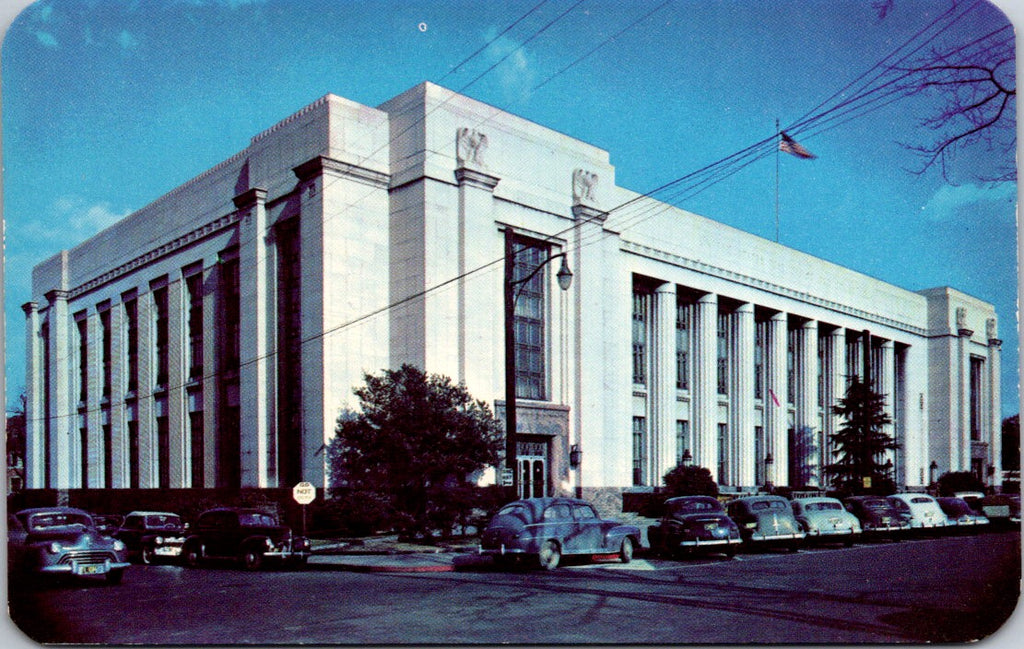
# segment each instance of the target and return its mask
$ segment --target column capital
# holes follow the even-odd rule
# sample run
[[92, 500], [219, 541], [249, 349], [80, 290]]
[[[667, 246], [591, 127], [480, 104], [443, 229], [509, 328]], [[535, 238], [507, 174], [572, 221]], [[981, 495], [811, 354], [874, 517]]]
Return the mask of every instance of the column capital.
[[735, 310], [736, 313], [754, 313], [755, 308], [753, 303], [747, 302], [739, 305]]
[[594, 221], [602, 223], [607, 219], [608, 214], [600, 209], [581, 203], [576, 203], [571, 208], [574, 219], [578, 221]]
[[970, 329], [964, 328], [960, 328], [958, 331], [958, 335], [961, 337], [969, 338], [973, 335], [974, 331]]
[[999, 350], [1003, 342], [1001, 339], [995, 338], [990, 338], [988, 341], [989, 346]]
[[32, 301], [24, 303], [21, 307], [26, 316], [30, 316], [38, 312], [38, 303]]
[[717, 305], [717, 294], [713, 293], [706, 293], [697, 299], [697, 303], [704, 304], [712, 304]]
[[233, 198], [234, 205], [238, 210], [258, 204], [265, 204], [267, 196], [267, 190], [263, 188], [255, 187], [249, 189]]
[[52, 304], [58, 301], [65, 301], [69, 298], [70, 292], [66, 290], [55, 289], [45, 293], [45, 296], [49, 303]]
[[777, 312], [770, 316], [769, 320], [777, 323], [782, 322], [786, 322], [788, 318], [788, 314], [784, 312]]
[[455, 170], [455, 178], [459, 185], [463, 185], [480, 188], [489, 191], [493, 191], [500, 181], [500, 178], [466, 166], [462, 166]]
[[674, 282], [666, 282], [661, 284], [656, 288], [654, 292], [664, 294], [669, 294], [676, 295], [676, 286]]
[[800, 328], [805, 330], [816, 329], [818, 328], [818, 321], [813, 319], [806, 319], [801, 323]]

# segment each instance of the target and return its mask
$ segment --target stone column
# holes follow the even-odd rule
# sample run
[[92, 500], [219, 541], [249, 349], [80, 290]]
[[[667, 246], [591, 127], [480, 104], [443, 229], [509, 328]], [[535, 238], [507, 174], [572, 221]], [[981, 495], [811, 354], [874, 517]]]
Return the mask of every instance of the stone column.
[[788, 484], [788, 383], [787, 379], [788, 319], [786, 313], [776, 313], [767, 322], [766, 379], [767, 394], [765, 400], [766, 411], [765, 426], [765, 452], [772, 457], [773, 462], [767, 465], [766, 481], [776, 486], [784, 486]]
[[[970, 344], [974, 331], [960, 326], [958, 330], [957, 351], [957, 364], [958, 380], [955, 401], [957, 405], [956, 411], [958, 419], [951, 428], [950, 451], [950, 472], [971, 471], [970, 455], [971, 451], [970, 436], [971, 425], [970, 390], [971, 373], [970, 362]], [[957, 314], [958, 323], [963, 318]]]
[[696, 303], [694, 311], [695, 343], [695, 364], [693, 398], [691, 405], [693, 424], [692, 429], [694, 446], [693, 453], [695, 465], [707, 468], [711, 471], [713, 476], [717, 474], [718, 462], [718, 425], [717, 360], [717, 327], [718, 305], [717, 294], [704, 294]]
[[46, 430], [42, 418], [45, 414], [43, 408], [45, 385], [43, 379], [45, 372], [43, 365], [43, 355], [38, 304], [34, 302], [28, 302], [21, 306], [26, 316], [26, 373], [25, 446], [25, 488], [39, 489], [44, 487], [46, 457], [43, 436]]
[[240, 406], [241, 432], [240, 441], [241, 485], [245, 487], [271, 487], [268, 477], [272, 419], [268, 411], [273, 393], [268, 381], [268, 351], [273, 348], [268, 339], [268, 317], [267, 221], [265, 204], [267, 193], [265, 189], [252, 188], [234, 198], [235, 207], [243, 211], [240, 221], [239, 237], [240, 330], [240, 366], [239, 375], [241, 402]]
[[[885, 425], [882, 430], [888, 437], [894, 438], [895, 432], [895, 358], [894, 341], [886, 340], [879, 345], [878, 364], [877, 372], [879, 393], [883, 395], [884, 413], [889, 416], [892, 423]], [[886, 451], [886, 459], [895, 462], [892, 451]], [[882, 460], [883, 465], [886, 460]]]
[[[832, 437], [842, 426], [843, 418], [833, 413], [833, 409], [846, 394], [847, 381], [846, 344], [846, 333], [842, 327], [836, 327], [824, 339], [825, 348], [824, 365], [824, 400], [822, 405], [824, 412], [824, 428], [822, 432], [822, 443], [824, 451], [822, 457], [825, 464], [833, 463], [837, 458], [832, 455], [833, 446]], [[827, 481], [827, 475], [822, 477]]]
[[[472, 393], [489, 393], [500, 378], [494, 365], [480, 362], [479, 351], [501, 349], [502, 304], [499, 298], [494, 301], [491, 308], [481, 308], [478, 295], [502, 295], [493, 291], [492, 274], [486, 273], [466, 274], [493, 261], [502, 252], [489, 244], [495, 240], [493, 211], [494, 191], [501, 179], [488, 173], [481, 156], [480, 147], [472, 147], [471, 143], [486, 142], [486, 136], [470, 129], [460, 129], [457, 134], [457, 164], [455, 178], [458, 185], [458, 216], [456, 254], [457, 260], [457, 316], [456, 320], [457, 380], [465, 384]], [[552, 365], [548, 375], [553, 375], [555, 369]]]
[[1001, 436], [1001, 428], [1002, 424], [1001, 415], [1001, 349], [1002, 341], [997, 336], [997, 322], [995, 318], [987, 319], [988, 355], [988, 375], [987, 379], [989, 396], [988, 415], [989, 464], [993, 471], [991, 485], [998, 488], [1002, 487], [1002, 472], [1001, 455], [1002, 451]]
[[754, 410], [754, 356], [756, 330], [754, 304], [746, 303], [739, 306], [734, 313], [730, 364], [731, 368], [730, 405], [730, 453], [728, 475], [732, 477], [733, 487], [755, 487], [755, 462], [764, 460], [755, 457], [755, 446], [753, 416]]
[[68, 292], [63, 290], [53, 290], [45, 294], [49, 304], [47, 316], [49, 332], [50, 385], [46, 387], [49, 394], [49, 457], [45, 459], [49, 466], [50, 483], [45, 487], [61, 489], [71, 488], [71, 442], [72, 430], [77, 420], [72, 404], [70, 364], [71, 354], [78, 352], [71, 349], [69, 335]]
[[796, 459], [797, 471], [803, 486], [817, 487], [820, 483], [820, 436], [818, 412], [818, 326], [816, 320], [805, 320], [797, 331], [797, 338], [795, 364], [796, 376], [795, 415], [795, 436], [793, 452], [799, 453]]
[[662, 477], [675, 466], [675, 457], [676, 383], [676, 336], [677, 297], [675, 283], [665, 283], [656, 289], [653, 298], [653, 353], [652, 384], [649, 394], [652, 404], [653, 424], [650, 437], [651, 449], [649, 466], [651, 474], [645, 484], [660, 485]]

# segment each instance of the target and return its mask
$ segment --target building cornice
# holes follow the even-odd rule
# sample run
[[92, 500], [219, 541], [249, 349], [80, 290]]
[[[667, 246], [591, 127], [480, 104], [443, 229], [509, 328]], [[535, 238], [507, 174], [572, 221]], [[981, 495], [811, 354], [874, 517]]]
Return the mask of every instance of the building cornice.
[[235, 224], [240, 220], [240, 212], [233, 212], [197, 228], [171, 241], [134, 258], [99, 276], [69, 291], [69, 297], [73, 299], [129, 273], [158, 259], [171, 254], [197, 241]]
[[500, 181], [500, 178], [468, 167], [463, 166], [456, 169], [454, 173], [456, 180], [459, 185], [466, 185], [483, 189], [493, 191]]
[[306, 182], [327, 172], [378, 188], [387, 189], [390, 183], [390, 174], [377, 171], [324, 156], [318, 156], [291, 169], [301, 182]]
[[669, 253], [629, 241], [622, 241], [621, 250], [657, 261], [663, 261], [683, 268], [731, 282], [754, 288], [840, 313], [926, 337], [928, 332], [925, 328], [843, 304], [806, 292], [793, 289], [758, 278], [715, 266], [710, 264]]

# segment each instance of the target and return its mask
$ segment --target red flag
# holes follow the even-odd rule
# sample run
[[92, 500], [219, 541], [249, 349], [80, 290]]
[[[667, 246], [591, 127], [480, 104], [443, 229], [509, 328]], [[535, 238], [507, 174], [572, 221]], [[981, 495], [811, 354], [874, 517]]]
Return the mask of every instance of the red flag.
[[780, 132], [781, 137], [779, 145], [779, 150], [804, 159], [811, 159], [816, 157], [782, 130]]
[[775, 394], [773, 390], [769, 389], [768, 392], [775, 406], [777, 407], [781, 406], [781, 404], [779, 400]]

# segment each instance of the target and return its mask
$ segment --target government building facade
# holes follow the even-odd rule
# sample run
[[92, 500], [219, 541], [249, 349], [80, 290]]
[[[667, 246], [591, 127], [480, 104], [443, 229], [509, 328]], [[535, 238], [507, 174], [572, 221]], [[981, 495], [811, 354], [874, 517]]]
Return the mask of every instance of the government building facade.
[[[34, 267], [31, 302], [25, 303], [27, 351], [27, 488], [138, 488], [289, 487], [302, 480], [325, 485], [325, 452], [340, 412], [358, 406], [352, 391], [369, 374], [406, 363], [453, 378], [505, 417], [505, 258], [511, 249], [515, 307], [516, 483], [528, 495], [577, 494], [594, 497], [659, 486], [663, 475], [684, 460], [708, 468], [724, 490], [749, 491], [767, 486], [824, 487], [823, 465], [832, 461], [830, 436], [842, 423], [831, 411], [853, 376], [868, 380], [884, 397], [898, 449], [889, 455], [895, 480], [903, 488], [922, 488], [947, 471], [972, 471], [993, 487], [1000, 486], [1000, 343], [994, 306], [949, 287], [915, 291], [895, 286], [618, 187], [608, 152], [426, 82], [373, 109], [329, 94], [253, 138], [245, 149], [100, 233]], [[562, 254], [574, 277], [566, 291], [559, 287], [550, 257]], [[500, 466], [479, 476], [482, 482], [503, 480]]]

